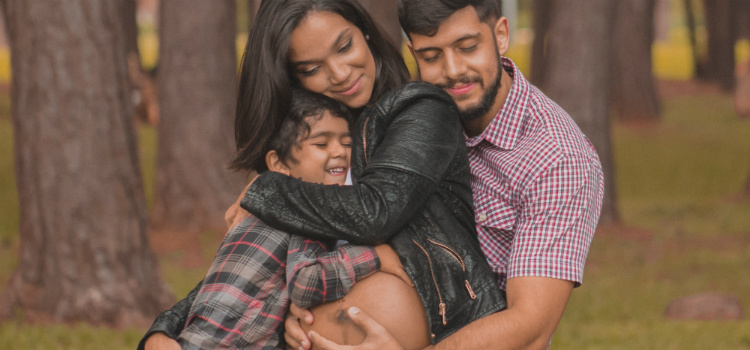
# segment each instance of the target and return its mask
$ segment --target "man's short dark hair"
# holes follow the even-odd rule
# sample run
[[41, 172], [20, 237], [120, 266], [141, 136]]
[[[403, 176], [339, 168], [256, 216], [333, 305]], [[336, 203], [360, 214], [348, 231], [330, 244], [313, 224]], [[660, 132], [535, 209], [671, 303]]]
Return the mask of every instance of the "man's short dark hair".
[[283, 163], [298, 161], [292, 157], [291, 151], [292, 147], [300, 147], [299, 141], [305, 138], [310, 131], [309, 117], [319, 120], [327, 110], [331, 116], [345, 119], [351, 127], [351, 115], [346, 106], [335, 100], [324, 95], [315, 93], [299, 88], [295, 88], [292, 92], [292, 100], [289, 114], [284, 119], [281, 127], [279, 131], [272, 139], [270, 149], [276, 151], [279, 158]]
[[469, 6], [473, 6], [477, 13], [479, 19], [483, 22], [489, 23], [500, 18], [501, 12], [497, 4], [496, 0], [398, 0], [398, 15], [400, 24], [405, 33], [409, 36], [413, 33], [427, 36], [431, 36], [435, 35], [439, 26], [449, 17], [457, 11]]

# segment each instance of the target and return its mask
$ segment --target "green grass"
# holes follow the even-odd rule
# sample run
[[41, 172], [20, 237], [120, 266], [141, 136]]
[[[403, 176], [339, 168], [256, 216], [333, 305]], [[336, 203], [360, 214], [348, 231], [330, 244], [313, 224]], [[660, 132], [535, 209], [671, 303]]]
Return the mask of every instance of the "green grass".
[[670, 301], [688, 295], [709, 292], [729, 293], [741, 298], [745, 310], [750, 310], [750, 280], [747, 273], [750, 269], [750, 199], [737, 197], [750, 171], [750, 121], [739, 120], [733, 113], [730, 97], [721, 95], [674, 98], [664, 101], [663, 122], [645, 129], [633, 129], [620, 125], [614, 125], [614, 142], [619, 206], [626, 228], [599, 231], [592, 245], [583, 286], [575, 291], [554, 340], [554, 349], [745, 349], [750, 348], [750, 320], [717, 322], [669, 321], [662, 315]]

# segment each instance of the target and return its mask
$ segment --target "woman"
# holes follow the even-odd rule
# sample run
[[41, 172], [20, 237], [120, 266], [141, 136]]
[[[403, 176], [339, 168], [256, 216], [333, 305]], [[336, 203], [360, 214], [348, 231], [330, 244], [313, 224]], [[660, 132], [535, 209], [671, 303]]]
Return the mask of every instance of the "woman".
[[[388, 43], [363, 9], [352, 0], [273, 0], [263, 2], [245, 52], [240, 79], [235, 136], [239, 153], [233, 164], [237, 169], [262, 169], [262, 157], [268, 150], [249, 147], [271, 134], [286, 111], [292, 86], [298, 86], [333, 98], [345, 104], [360, 116], [353, 131], [352, 168], [353, 186], [340, 187], [306, 184], [292, 178], [265, 173], [255, 179], [242, 204], [269, 225], [279, 229], [320, 238], [337, 238], [365, 244], [388, 243], [396, 250], [415, 288], [397, 279], [374, 275], [356, 284], [343, 302], [320, 306], [313, 327], [325, 326], [326, 311], [333, 315], [333, 329], [315, 329], [335, 341], [356, 344], [362, 340], [354, 334], [335, 335], [338, 330], [337, 312], [355, 304], [393, 331], [405, 325], [390, 323], [399, 310], [388, 310], [384, 303], [395, 300], [392, 292], [407, 297], [416, 291], [423, 305], [431, 342], [436, 343], [471, 321], [504, 308], [505, 303], [476, 241], [468, 165], [456, 109], [450, 97], [436, 87], [422, 83], [403, 84], [408, 75], [398, 51]], [[413, 334], [404, 334], [402, 338], [415, 338]], [[401, 344], [414, 339], [398, 339]], [[411, 323], [407, 316], [402, 322]]]

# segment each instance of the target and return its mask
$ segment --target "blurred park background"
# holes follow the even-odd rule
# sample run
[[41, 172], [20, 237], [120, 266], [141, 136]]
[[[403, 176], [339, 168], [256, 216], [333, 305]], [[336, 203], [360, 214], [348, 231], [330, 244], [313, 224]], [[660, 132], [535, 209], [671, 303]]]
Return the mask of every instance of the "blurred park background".
[[[133, 349], [155, 314], [186, 294], [203, 276], [224, 233], [223, 212], [241, 191], [246, 176], [225, 170], [233, 152], [235, 70], [259, 0], [70, 0], [0, 0], [5, 26], [0, 45], [0, 349]], [[556, 349], [750, 349], [750, 102], [750, 0], [502, 0], [503, 10], [510, 20], [513, 42], [508, 55], [535, 84], [566, 108], [596, 146], [605, 167], [607, 190], [602, 217], [588, 257], [583, 287], [576, 289], [551, 345]], [[395, 39], [401, 40], [393, 0], [360, 0]], [[405, 60], [414, 68], [406, 49]]]

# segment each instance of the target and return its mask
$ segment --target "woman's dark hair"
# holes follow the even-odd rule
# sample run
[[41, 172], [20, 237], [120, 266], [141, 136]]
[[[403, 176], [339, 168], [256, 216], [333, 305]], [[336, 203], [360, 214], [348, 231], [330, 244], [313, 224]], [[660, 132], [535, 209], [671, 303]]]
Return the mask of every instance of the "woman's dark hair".
[[398, 0], [398, 16], [401, 27], [408, 36], [412, 33], [428, 36], [435, 35], [440, 24], [457, 11], [469, 6], [474, 7], [480, 20], [486, 23], [499, 19], [502, 14], [497, 4], [496, 0]]
[[257, 170], [265, 167], [264, 156], [270, 149], [270, 137], [278, 132], [284, 117], [288, 113], [291, 100], [292, 88], [297, 85], [288, 62], [288, 55], [292, 32], [311, 12], [322, 11], [332, 12], [339, 15], [359, 28], [364, 35], [369, 35], [368, 46], [376, 64], [376, 77], [370, 102], [376, 101], [386, 92], [407, 82], [409, 78], [409, 73], [398, 50], [391, 44], [381, 30], [362, 7], [355, 0], [264, 0], [261, 4], [254, 24], [246, 45], [240, 70], [235, 125], [235, 139], [238, 154], [230, 166], [237, 170]]
[[[288, 115], [284, 118], [279, 131], [276, 135], [272, 135], [270, 149], [276, 151], [280, 160], [286, 164], [289, 161], [296, 163], [298, 161], [292, 157], [291, 152], [292, 147], [299, 147], [299, 141], [304, 138], [310, 131], [310, 125], [307, 119], [311, 117], [317, 120], [321, 119], [327, 110], [331, 116], [345, 119], [351, 127], [351, 114], [348, 109], [344, 104], [324, 95], [311, 92], [297, 87], [292, 93], [292, 104]], [[259, 173], [268, 169], [264, 162], [264, 169], [256, 169]]]

